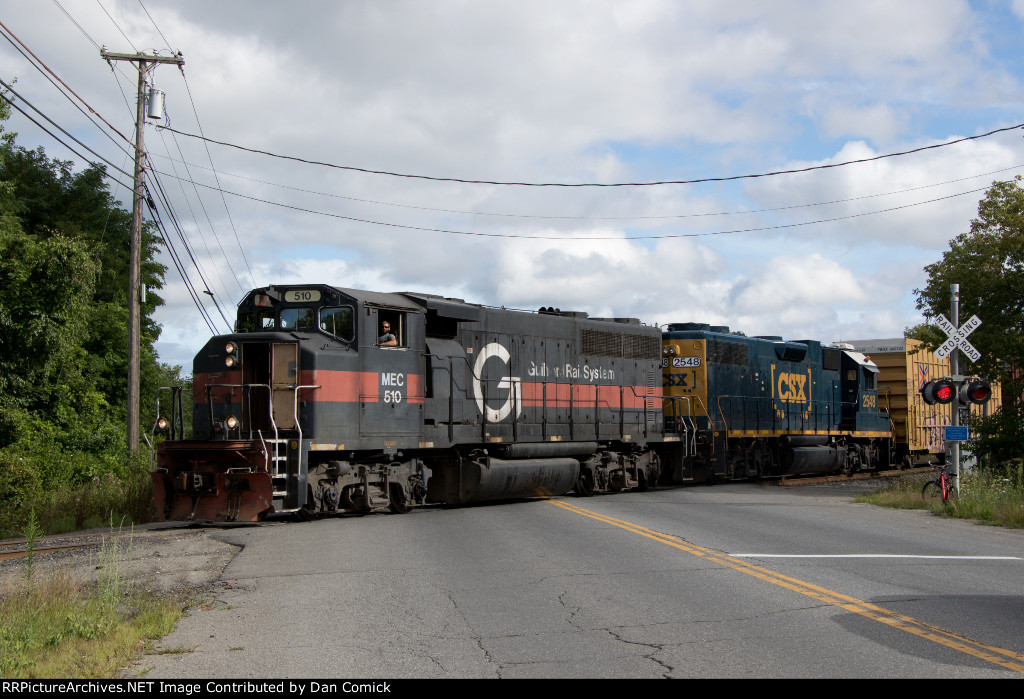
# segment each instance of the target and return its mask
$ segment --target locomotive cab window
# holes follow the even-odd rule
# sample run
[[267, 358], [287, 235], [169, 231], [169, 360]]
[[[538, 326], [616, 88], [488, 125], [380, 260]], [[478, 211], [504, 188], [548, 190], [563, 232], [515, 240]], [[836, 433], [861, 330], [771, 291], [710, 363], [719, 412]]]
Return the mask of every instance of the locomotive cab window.
[[864, 381], [865, 390], [877, 390], [877, 377], [874, 371], [867, 367], [863, 367]]
[[314, 329], [314, 311], [310, 308], [286, 308], [281, 311], [280, 316], [280, 329], [289, 330], [310, 331]]
[[274, 310], [270, 308], [261, 308], [253, 312], [239, 312], [235, 326], [235, 331], [239, 333], [255, 332], [262, 330], [273, 329], [275, 324], [275, 317]]
[[320, 309], [320, 329], [324, 332], [345, 341], [352, 341], [354, 337], [354, 312], [351, 306], [327, 307]]
[[389, 311], [381, 309], [377, 313], [377, 328], [375, 338], [375, 344], [380, 347], [407, 347], [405, 320], [405, 314], [397, 311]]

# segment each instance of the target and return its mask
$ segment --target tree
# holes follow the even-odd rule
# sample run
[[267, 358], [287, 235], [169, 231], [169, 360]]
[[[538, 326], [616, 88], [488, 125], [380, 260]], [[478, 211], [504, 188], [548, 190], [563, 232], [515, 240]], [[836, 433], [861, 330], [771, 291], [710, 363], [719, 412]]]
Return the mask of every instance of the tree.
[[970, 337], [970, 342], [983, 354], [979, 362], [968, 368], [961, 364], [962, 373], [971, 372], [1002, 383], [1002, 410], [977, 431], [982, 440], [974, 446], [983, 454], [990, 454], [1002, 460], [1019, 457], [1024, 451], [1024, 329], [1024, 192], [1019, 175], [1014, 181], [995, 181], [979, 204], [977, 219], [972, 220], [970, 230], [954, 238], [940, 261], [924, 267], [929, 279], [924, 289], [915, 289], [918, 309], [933, 317], [949, 311], [951, 284], [960, 284], [959, 308], [961, 321], [975, 314], [984, 322]]
[[[27, 150], [16, 145], [15, 135], [1, 128], [10, 108], [0, 99], [0, 458], [5, 450], [32, 457], [45, 486], [84, 480], [124, 465], [128, 346], [127, 333], [128, 253], [132, 218], [111, 195], [103, 170], [92, 166], [76, 172], [71, 162], [48, 158], [42, 149]], [[151, 429], [157, 386], [179, 383], [178, 369], [159, 364], [152, 346], [160, 333], [151, 313], [164, 301], [153, 291], [161, 289], [165, 268], [156, 261], [159, 239], [149, 227], [143, 234], [143, 281], [149, 290], [142, 311], [143, 408], [149, 408], [141, 426], [145, 433]]]

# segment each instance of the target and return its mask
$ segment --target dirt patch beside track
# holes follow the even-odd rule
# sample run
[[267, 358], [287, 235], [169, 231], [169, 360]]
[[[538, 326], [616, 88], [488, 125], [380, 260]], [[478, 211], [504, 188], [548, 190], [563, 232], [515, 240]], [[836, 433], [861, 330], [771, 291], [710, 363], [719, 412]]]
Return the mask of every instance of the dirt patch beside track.
[[[34, 576], [64, 574], [81, 583], [93, 583], [112, 567], [116, 567], [118, 575], [138, 588], [161, 594], [198, 591], [215, 582], [239, 549], [210, 536], [212, 530], [147, 525], [133, 530], [76, 532], [72, 534], [43, 538], [37, 542], [34, 560]], [[12, 588], [25, 573], [25, 558], [21, 556], [0, 561], [0, 593]], [[25, 540], [0, 540], [0, 554], [25, 551]]]

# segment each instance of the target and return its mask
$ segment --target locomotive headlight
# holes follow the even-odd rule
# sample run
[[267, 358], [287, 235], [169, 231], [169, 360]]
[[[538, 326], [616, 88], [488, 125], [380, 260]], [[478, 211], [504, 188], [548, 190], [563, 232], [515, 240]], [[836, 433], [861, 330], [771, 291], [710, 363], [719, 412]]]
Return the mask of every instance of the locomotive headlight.
[[239, 347], [234, 341], [228, 341], [225, 345], [225, 350], [226, 354], [225, 359], [225, 364], [228, 369], [236, 368], [240, 362], [239, 351]]
[[234, 416], [230, 416], [226, 419], [225, 423], [228, 429], [234, 429], [238, 427], [239, 423], [238, 419]]
[[156, 426], [158, 430], [162, 431], [166, 431], [169, 426], [169, 422], [165, 417], [160, 417], [157, 421]]

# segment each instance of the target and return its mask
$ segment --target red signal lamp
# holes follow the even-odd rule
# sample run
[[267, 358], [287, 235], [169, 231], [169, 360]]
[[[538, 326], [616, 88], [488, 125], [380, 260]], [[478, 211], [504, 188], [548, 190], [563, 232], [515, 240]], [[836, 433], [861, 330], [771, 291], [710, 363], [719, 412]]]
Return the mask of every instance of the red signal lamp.
[[940, 379], [928, 382], [919, 390], [924, 400], [928, 405], [941, 404], [950, 404], [957, 395], [957, 391], [953, 382], [949, 379]]
[[973, 379], [965, 382], [960, 388], [959, 397], [962, 404], [983, 404], [991, 398], [992, 390], [988, 382], [977, 379]]

